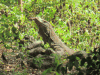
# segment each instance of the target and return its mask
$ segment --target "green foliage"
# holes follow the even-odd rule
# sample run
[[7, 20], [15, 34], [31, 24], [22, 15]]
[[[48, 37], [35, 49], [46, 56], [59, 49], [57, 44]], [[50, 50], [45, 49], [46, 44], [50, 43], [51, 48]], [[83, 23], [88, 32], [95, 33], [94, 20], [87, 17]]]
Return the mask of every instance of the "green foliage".
[[[98, 2], [99, 1], [94, 1], [74, 0], [76, 1], [69, 0], [65, 1], [61, 0], [57, 0], [53, 1], [49, 0], [36, 0], [38, 1], [33, 0], [29, 1], [30, 0], [24, 0], [24, 2], [23, 6], [24, 12], [22, 13], [19, 8], [18, 5], [15, 4], [18, 3], [14, 0], [9, 1], [7, 0], [6, 2], [3, 0], [0, 2], [1, 3], [3, 3], [0, 6], [0, 10], [4, 10], [4, 13], [0, 15], [2, 16], [0, 19], [1, 20], [0, 25], [3, 25], [1, 26], [0, 27], [0, 39], [4, 42], [8, 40], [10, 41], [14, 40], [15, 37], [16, 41], [18, 39], [22, 39], [24, 36], [26, 34], [31, 35], [35, 37], [35, 39], [39, 39], [40, 38], [36, 35], [39, 34], [36, 32], [37, 28], [38, 27], [34, 26], [34, 23], [31, 23], [28, 19], [28, 17], [37, 16], [41, 17], [49, 21], [51, 21], [50, 23], [54, 26], [55, 30], [55, 31], [59, 36], [70, 48], [82, 50], [84, 49], [89, 50], [94, 48], [92, 46], [98, 45], [100, 38], [99, 34], [98, 33], [100, 32], [99, 27], [100, 22], [99, 21], [99, 17], [100, 17], [97, 6]], [[5, 36], [1, 36], [1, 34], [3, 35]], [[46, 4], [43, 3], [46, 2]], [[18, 23], [18, 24], [15, 23], [19, 22]], [[19, 36], [22, 35], [24, 35], [23, 36]], [[21, 24], [20, 22], [21, 19]], [[23, 17], [22, 15], [23, 13]], [[84, 45], [85, 43], [85, 47]], [[53, 23], [55, 24], [52, 24]]]
[[4, 1], [6, 0], [1, 0], [0, 3], [10, 6], [10, 5], [14, 5], [14, 4], [18, 2], [15, 0], [8, 0]]
[[16, 75], [27, 75], [28, 73], [27, 74], [27, 69], [25, 69], [21, 72], [14, 72], [13, 70], [13, 74]]
[[34, 58], [33, 61], [33, 63], [39, 65], [40, 69], [42, 64], [43, 63], [42, 60], [43, 59], [45, 58], [37, 57], [39, 58]]
[[49, 73], [54, 69], [52, 68], [48, 68], [50, 69], [46, 69], [42, 74], [43, 75], [45, 75]]
[[[59, 55], [55, 54], [51, 54], [51, 57], [52, 55], [55, 59], [54, 63], [55, 67], [52, 67], [45, 70], [42, 74], [43, 75], [45, 75], [49, 73], [52, 75], [56, 74], [57, 75], [61, 75], [59, 73], [54, 70], [58, 68], [56, 67], [62, 62], [60, 58], [61, 58]], [[62, 66], [62, 68], [63, 68], [63, 67]]]
[[[0, 41], [2, 41], [2, 44], [3, 42], [5, 48], [9, 49], [12, 48], [13, 45], [16, 45], [17, 48], [13, 48], [15, 49], [19, 49], [18, 48], [19, 45], [18, 45], [21, 39], [22, 40], [23, 39], [25, 35], [30, 35], [35, 36], [36, 39], [37, 37], [37, 33], [34, 28], [32, 24], [30, 24], [30, 22], [25, 16], [23, 11], [23, 13], [19, 10], [21, 9], [17, 6], [19, 5], [15, 6], [17, 5], [13, 6], [13, 4], [14, 3], [11, 2], [15, 2], [16, 3], [14, 0], [12, 1], [10, 1], [11, 3], [12, 3], [10, 6], [9, 3], [10, 2], [9, 1], [8, 1], [4, 2], [5, 1], [1, 1], [2, 4], [0, 4], [0, 16], [1, 14], [0, 19]], [[7, 4], [6, 2], [8, 2]], [[21, 15], [23, 14], [23, 16]], [[33, 34], [34, 33], [36, 34]]]
[[[86, 49], [86, 50], [93, 49], [89, 46], [91, 45], [92, 46], [96, 45], [93, 43], [97, 43], [98, 45], [97, 41], [94, 41], [92, 38], [100, 37], [98, 35], [94, 36], [96, 31], [96, 30], [100, 32], [97, 28], [98, 27], [99, 19], [99, 15], [97, 10], [97, 6], [95, 2], [93, 1], [76, 0], [76, 1], [69, 0], [64, 2], [62, 0], [62, 3], [58, 3], [61, 1], [55, 1], [53, 2], [57, 5], [53, 5], [53, 3], [48, 4], [48, 7], [45, 3], [45, 5], [40, 3], [41, 7], [35, 4], [35, 3], [31, 3], [35, 5], [32, 7], [37, 9], [38, 10], [33, 9], [31, 10], [38, 12], [37, 14], [36, 12], [36, 16], [40, 16], [44, 18], [49, 21], [51, 20], [53, 20], [51, 21], [55, 23], [55, 25], [53, 25], [56, 31], [56, 32], [63, 41], [69, 46], [71, 46], [71, 48], [76, 49], [76, 48], [81, 50]], [[90, 27], [88, 21], [90, 20]], [[84, 48], [84, 42], [86, 46]], [[96, 39], [94, 40], [100, 40], [100, 39]], [[36, 3], [39, 3], [38, 0]], [[65, 6], [63, 6], [64, 4], [65, 2]], [[42, 2], [43, 4], [44, 0]], [[92, 29], [89, 28], [91, 27]], [[89, 6], [88, 4], [89, 2]], [[89, 40], [91, 41], [88, 41]]]
[[44, 46], [45, 50], [46, 49], [50, 47], [48, 43], [47, 42]]
[[[99, 75], [100, 73], [99, 69], [100, 67], [100, 47], [98, 48], [94, 48], [94, 50], [91, 54], [93, 55], [89, 55], [88, 53], [88, 57], [85, 58], [85, 57], [81, 59], [80, 60], [80, 56], [77, 60], [77, 56], [73, 55], [68, 57], [69, 61], [66, 65], [66, 67], [62, 67], [62, 64], [60, 64], [57, 68], [57, 72], [60, 72], [61, 71], [63, 75], [64, 75], [64, 72], [67, 73], [67, 70], [66, 70], [68, 67], [69, 71], [73, 69], [72, 68], [74, 65], [76, 69], [78, 72], [79, 70], [78, 75], [82, 74], [83, 75], [86, 73], [86, 75], [95, 75], [93, 74], [97, 75], [95, 74]], [[85, 70], [82, 70], [82, 68], [85, 68]], [[85, 65], [85, 63], [86, 63], [86, 64]]]
[[[16, 45], [18, 48], [20, 40], [26, 35], [30, 35], [34, 37], [36, 39], [40, 39], [37, 32], [37, 27], [33, 21], [32, 22], [27, 19], [30, 17], [37, 17], [35, 16], [41, 17], [50, 22], [54, 28], [54, 29], [56, 33], [66, 44], [68, 46], [71, 48], [81, 50], [87, 50], [87, 52], [91, 52], [89, 51], [94, 49], [92, 48], [98, 45], [99, 45], [100, 37], [100, 16], [99, 6], [100, 4], [98, 1], [98, 0], [62, 0], [23, 0], [23, 12], [21, 12], [19, 7], [18, 5], [18, 1], [14, 0], [0, 0], [0, 42], [2, 41], [5, 47], [9, 49], [12, 48], [12, 45]], [[72, 63], [73, 64], [69, 63], [71, 70], [73, 65], [78, 68], [79, 63], [81, 63], [81, 66], [85, 64], [86, 66], [85, 62], [86, 61], [89, 59], [91, 62], [90, 58], [88, 57], [86, 60], [85, 58], [78, 62], [79, 59], [76, 59], [74, 56], [70, 58], [72, 58], [76, 60], [72, 62]], [[94, 62], [97, 58], [98, 60], [97, 54], [94, 53], [93, 61], [92, 61], [94, 64], [98, 64], [100, 62]], [[88, 61], [87, 64], [88, 64], [87, 66], [90, 67], [92, 63]], [[47, 44], [46, 48], [49, 47]], [[91, 63], [90, 66], [88, 63]], [[79, 74], [82, 74], [80, 71]], [[17, 48], [16, 48], [16, 49], [20, 50]], [[97, 68], [99, 67], [97, 66], [96, 66]], [[57, 58], [56, 61], [57, 63]], [[63, 67], [62, 69], [64, 69]], [[24, 51], [24, 48], [23, 49]]]

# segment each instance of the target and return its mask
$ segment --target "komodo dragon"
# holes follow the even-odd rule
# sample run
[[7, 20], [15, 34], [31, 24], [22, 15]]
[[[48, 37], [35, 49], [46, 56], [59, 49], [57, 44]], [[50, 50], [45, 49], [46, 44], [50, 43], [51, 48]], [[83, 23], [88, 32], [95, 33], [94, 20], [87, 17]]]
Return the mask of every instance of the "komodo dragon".
[[48, 22], [46, 20], [40, 19], [36, 17], [34, 18], [30, 18], [30, 19], [35, 21], [35, 22], [39, 28], [39, 33], [42, 37], [45, 45], [46, 42], [48, 42], [50, 46], [53, 50], [57, 52], [57, 54], [62, 55], [60, 56], [65, 55], [66, 55], [66, 51], [68, 54], [68, 55], [72, 55], [74, 52], [75, 51], [71, 49], [66, 46], [59, 38], [54, 31], [52, 25]]

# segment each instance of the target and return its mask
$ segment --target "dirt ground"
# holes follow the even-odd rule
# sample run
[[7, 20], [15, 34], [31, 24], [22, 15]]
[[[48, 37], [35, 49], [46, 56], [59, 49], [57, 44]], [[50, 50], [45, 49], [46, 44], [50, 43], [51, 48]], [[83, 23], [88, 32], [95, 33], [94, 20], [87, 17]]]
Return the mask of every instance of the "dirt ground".
[[[40, 69], [34, 68], [34, 70], [31, 66], [30, 68], [29, 65], [25, 62], [23, 62], [28, 60], [27, 54], [26, 53], [26, 57], [23, 59], [19, 57], [17, 57], [20, 51], [21, 53], [21, 50], [15, 50], [13, 51], [12, 49], [8, 49], [4, 48], [3, 44], [0, 44], [0, 75], [42, 75], [43, 71], [46, 71], [44, 69]], [[7, 59], [8, 63], [6, 63], [2, 57], [2, 52], [3, 52], [6, 59]], [[50, 72], [49, 74], [46, 75], [56, 75], [56, 72], [52, 71], [54, 72]], [[66, 73], [71, 73], [71, 71], [70, 71]], [[66, 60], [64, 63], [66, 64]], [[72, 72], [75, 71], [74, 69]]]
[[[13, 52], [13, 50], [12, 49], [8, 49], [4, 48], [3, 44], [0, 44], [0, 75], [41, 75], [41, 73], [45, 70], [32, 69], [34, 68], [32, 68], [27, 65], [23, 65], [22, 59], [20, 58], [16, 58], [17, 55], [19, 51], [17, 51], [17, 50]], [[2, 51], [4, 53], [6, 60], [7, 58], [8, 63], [4, 62], [3, 58], [2, 57]], [[24, 59], [24, 60], [28, 60], [26, 59], [28, 58]]]

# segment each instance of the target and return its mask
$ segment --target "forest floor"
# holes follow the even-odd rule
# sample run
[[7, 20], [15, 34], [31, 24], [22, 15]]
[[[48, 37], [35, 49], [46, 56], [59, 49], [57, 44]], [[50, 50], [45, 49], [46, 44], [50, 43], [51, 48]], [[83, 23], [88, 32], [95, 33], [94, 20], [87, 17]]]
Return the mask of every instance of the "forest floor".
[[[20, 58], [16, 58], [17, 54], [18, 56], [19, 51], [17, 51], [17, 50], [13, 52], [13, 50], [11, 49], [6, 49], [3, 47], [4, 46], [0, 44], [0, 75], [41, 75], [41, 73], [45, 70], [35, 69], [34, 69], [28, 66], [23, 65], [25, 66], [23, 66], [22, 59]], [[5, 58], [7, 59], [8, 63], [5, 63], [2, 58], [2, 50], [5, 54]], [[27, 60], [27, 58], [23, 59], [26, 60]]]
[[[24, 61], [23, 63], [24, 59], [26, 62], [28, 59], [28, 58], [26, 53], [26, 58], [22, 59], [23, 58], [18, 57], [19, 52], [21, 52], [21, 50], [17, 50], [13, 51], [12, 49], [8, 49], [4, 48], [3, 44], [0, 44], [0, 75], [42, 75], [43, 71], [45, 71], [45, 69], [36, 69], [38, 68], [33, 69], [31, 66], [30, 68], [28, 64], [25, 65]], [[2, 57], [2, 52], [4, 53], [6, 60], [7, 58], [8, 63], [5, 62]], [[47, 75], [55, 75], [57, 74], [53, 72], [52, 74], [52, 72]], [[75, 72], [75, 70], [71, 71], [70, 71], [67, 73]], [[64, 62], [65, 64], [67, 63], [65, 62]]]

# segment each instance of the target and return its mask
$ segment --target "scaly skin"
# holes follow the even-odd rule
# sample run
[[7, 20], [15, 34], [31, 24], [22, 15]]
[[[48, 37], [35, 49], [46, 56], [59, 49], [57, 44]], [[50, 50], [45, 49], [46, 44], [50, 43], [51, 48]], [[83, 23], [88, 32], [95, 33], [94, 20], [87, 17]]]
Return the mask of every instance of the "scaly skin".
[[68, 55], [72, 55], [74, 52], [75, 51], [71, 49], [66, 46], [59, 38], [54, 31], [52, 25], [48, 22], [42, 19], [36, 18], [37, 17], [33, 18], [29, 18], [33, 20], [34, 20], [37, 25], [39, 28], [39, 34], [42, 36], [44, 43], [48, 42], [51, 48], [56, 51], [56, 52], [62, 56], [62, 55], [66, 55], [66, 51], [68, 54]]

